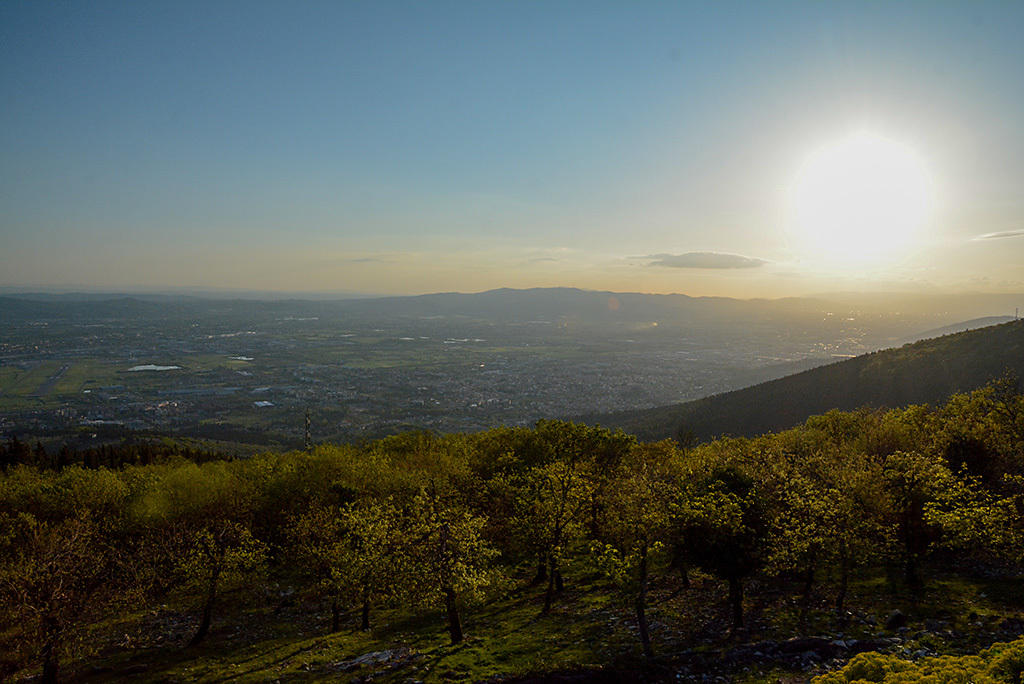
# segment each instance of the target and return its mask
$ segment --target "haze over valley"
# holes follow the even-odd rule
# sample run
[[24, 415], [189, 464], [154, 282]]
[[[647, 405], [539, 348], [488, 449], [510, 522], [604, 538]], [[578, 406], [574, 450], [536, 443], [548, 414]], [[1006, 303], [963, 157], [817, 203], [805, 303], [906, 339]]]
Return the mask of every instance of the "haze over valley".
[[146, 296], [73, 296], [19, 295], [0, 298], [0, 428], [10, 435], [86, 444], [92, 439], [121, 437], [128, 431], [147, 431], [267, 446], [295, 447], [303, 444], [305, 409], [311, 409], [314, 442], [355, 441], [406, 430], [475, 431], [502, 425], [531, 426], [540, 418], [589, 415], [668, 405], [728, 391], [897, 344], [975, 313], [1005, 312], [1013, 297], [981, 297], [914, 302], [917, 309], [887, 310], [893, 299], [850, 301], [819, 299], [739, 300], [542, 289], [340, 301], [258, 301]]

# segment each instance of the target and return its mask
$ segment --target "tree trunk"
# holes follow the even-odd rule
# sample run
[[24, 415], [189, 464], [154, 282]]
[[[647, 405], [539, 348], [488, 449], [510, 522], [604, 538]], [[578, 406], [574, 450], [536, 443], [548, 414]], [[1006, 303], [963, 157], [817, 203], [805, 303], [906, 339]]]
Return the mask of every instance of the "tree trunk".
[[690, 580], [688, 570], [688, 565], [685, 558], [682, 542], [677, 541], [672, 544], [672, 554], [670, 563], [670, 567], [678, 567], [680, 572], [680, 578], [682, 586], [687, 589], [690, 585]]
[[448, 628], [452, 645], [462, 642], [463, 634], [460, 616], [456, 602], [456, 595], [454, 589], [450, 587], [444, 587], [445, 604], [448, 620]]
[[560, 570], [555, 570], [555, 587], [556, 593], [560, 595], [564, 592], [564, 580]]
[[845, 600], [847, 592], [850, 573], [850, 564], [845, 540], [841, 540], [840, 545], [840, 582], [839, 589], [836, 600], [836, 609], [838, 613], [844, 611]]
[[733, 629], [739, 629], [743, 627], [743, 594], [742, 579], [737, 577], [729, 577], [729, 598], [732, 606], [733, 620]]
[[337, 600], [333, 599], [331, 605], [331, 614], [332, 612], [331, 628], [330, 633], [337, 633], [340, 629], [341, 610]]
[[648, 625], [646, 617], [646, 598], [648, 567], [647, 550], [645, 546], [642, 551], [641, 559], [639, 569], [639, 588], [635, 603], [637, 618], [638, 628], [645, 657], [649, 659], [654, 659], [654, 654], [650, 637]]
[[798, 621], [801, 629], [805, 627], [808, 619], [811, 603], [811, 594], [814, 582], [815, 574], [815, 568], [812, 562], [806, 570], [800, 603], [801, 607]]
[[815, 579], [815, 568], [813, 562], [807, 569], [804, 579], [804, 583], [802, 593], [802, 599], [805, 605], [809, 604], [812, 590]]
[[917, 589], [922, 588], [923, 584], [917, 571], [917, 557], [915, 553], [907, 552], [906, 563], [905, 570], [907, 586], [913, 589]]
[[370, 631], [370, 608], [371, 602], [369, 594], [364, 594], [361, 613], [361, 631]]
[[555, 586], [557, 569], [556, 562], [553, 556], [548, 556], [548, 562], [549, 566], [548, 573], [548, 579], [544, 605], [541, 614], [545, 616], [549, 614], [552, 604], [555, 591]]
[[211, 623], [212, 615], [217, 593], [217, 586], [219, 579], [220, 569], [218, 566], [213, 572], [209, 582], [207, 596], [203, 608], [201, 621], [199, 627], [194, 635], [188, 643], [186, 647], [193, 647], [201, 643], [206, 636]]
[[543, 556], [538, 559], [537, 572], [530, 585], [538, 585], [546, 581], [548, 577], [547, 564], [546, 560]]
[[59, 672], [58, 649], [56, 641], [52, 639], [47, 639], [42, 651], [43, 667], [41, 680], [42, 684], [57, 684], [59, 680]]

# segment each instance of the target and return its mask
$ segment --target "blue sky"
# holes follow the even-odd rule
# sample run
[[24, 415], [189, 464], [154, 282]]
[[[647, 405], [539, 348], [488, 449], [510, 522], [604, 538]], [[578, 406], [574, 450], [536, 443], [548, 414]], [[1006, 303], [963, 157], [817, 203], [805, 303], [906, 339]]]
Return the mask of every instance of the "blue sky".
[[[398, 293], [546, 286], [752, 297], [863, 289], [1024, 291], [1024, 3], [742, 2], [50, 2], [5, 0], [0, 15], [0, 287], [143, 290], [185, 287]], [[930, 173], [935, 201], [911, 245], [880, 260], [838, 264], [806, 251], [791, 229], [787, 199], [802, 164], [817, 149], [863, 130], [897, 142], [916, 153]]]

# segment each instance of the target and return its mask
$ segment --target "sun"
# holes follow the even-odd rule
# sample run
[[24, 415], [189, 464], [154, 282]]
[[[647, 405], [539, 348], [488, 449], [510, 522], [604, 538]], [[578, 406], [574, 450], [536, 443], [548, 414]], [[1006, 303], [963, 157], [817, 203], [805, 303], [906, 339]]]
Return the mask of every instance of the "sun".
[[818, 149], [803, 164], [790, 193], [791, 224], [802, 249], [817, 258], [839, 263], [863, 264], [881, 261], [904, 252], [917, 236], [929, 213], [932, 202], [931, 180], [927, 168], [912, 150], [894, 141], [874, 135], [862, 133]]

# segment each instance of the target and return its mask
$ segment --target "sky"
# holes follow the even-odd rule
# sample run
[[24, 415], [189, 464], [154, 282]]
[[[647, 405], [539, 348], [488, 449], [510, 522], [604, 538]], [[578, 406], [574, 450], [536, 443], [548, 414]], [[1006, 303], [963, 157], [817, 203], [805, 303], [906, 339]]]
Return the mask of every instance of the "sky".
[[[65, 2], [6, 0], [0, 4], [0, 288], [131, 291], [199, 289], [396, 294], [562, 286], [601, 290], [782, 298], [831, 291], [1024, 292], [1024, 2], [784, 2], [356, 1]], [[812, 161], [859, 138], [876, 140], [912, 160], [925, 201], [902, 226], [890, 228], [884, 221], [912, 210], [848, 191], [843, 171], [833, 180]], [[819, 240], [804, 219], [808, 192], [841, 212], [842, 240]], [[886, 178], [884, 158], [866, 164], [868, 180]]]

